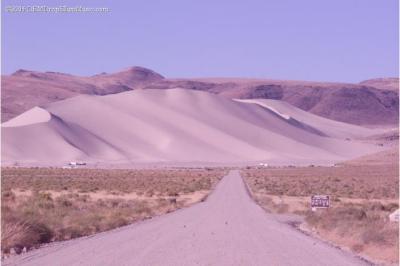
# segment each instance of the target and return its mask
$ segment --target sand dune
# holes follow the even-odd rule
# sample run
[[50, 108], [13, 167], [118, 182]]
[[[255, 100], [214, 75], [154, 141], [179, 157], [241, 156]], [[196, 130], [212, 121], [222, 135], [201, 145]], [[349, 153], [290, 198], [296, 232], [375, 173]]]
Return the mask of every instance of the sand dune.
[[[181, 89], [168, 90], [138, 90], [103, 96], [78, 96], [44, 106], [41, 113], [49, 112], [50, 120], [37, 120], [38, 108], [34, 108], [2, 125], [2, 163], [26, 162], [57, 165], [73, 160], [82, 160], [90, 162], [118, 163], [177, 162], [205, 163], [210, 162], [224, 163], [255, 162], [259, 161], [279, 164], [330, 163], [378, 151], [379, 147], [347, 140], [344, 138], [364, 137], [369, 134], [376, 134], [380, 131], [335, 122], [312, 115], [279, 101], [266, 101], [259, 104], [235, 101], [205, 92]], [[261, 104], [267, 104], [271, 108], [266, 108]], [[283, 117], [282, 113], [291, 117]]]
[[2, 127], [10, 127], [25, 126], [27, 125], [39, 123], [46, 122], [50, 121], [51, 117], [51, 114], [46, 110], [42, 108], [38, 107], [35, 107], [28, 111], [20, 115], [14, 119], [10, 121], [8, 121], [2, 124]]
[[374, 130], [367, 128], [354, 125], [332, 120], [312, 114], [312, 113], [304, 111], [288, 103], [279, 100], [265, 99], [237, 99], [236, 101], [251, 103], [257, 104], [267, 108], [275, 112], [283, 117], [288, 120], [297, 121], [316, 129], [318, 129], [322, 134], [326, 136], [344, 139], [349, 138], [357, 138], [369, 136], [383, 131], [379, 130]]

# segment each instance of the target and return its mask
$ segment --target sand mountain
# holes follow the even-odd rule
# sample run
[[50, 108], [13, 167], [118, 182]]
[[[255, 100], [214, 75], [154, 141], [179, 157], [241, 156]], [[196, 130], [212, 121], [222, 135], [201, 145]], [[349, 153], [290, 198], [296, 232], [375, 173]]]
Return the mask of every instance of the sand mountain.
[[236, 98], [249, 99], [254, 98], [282, 100], [308, 112], [334, 120], [361, 125], [389, 125], [398, 124], [399, 110], [398, 90], [393, 89], [396, 85], [396, 79], [377, 79], [363, 82], [359, 84], [274, 80], [260, 79], [215, 78], [201, 79], [166, 79], [153, 71], [139, 67], [133, 67], [116, 73], [110, 74], [104, 73], [88, 77], [82, 77], [59, 73], [20, 70], [9, 76], [3, 76], [2, 83], [2, 121], [6, 121], [36, 106], [69, 98], [80, 94], [97, 95], [112, 94], [135, 89], [167, 89], [179, 87], [187, 89], [200, 90], [219, 94], [228, 98]]
[[163, 79], [162, 76], [148, 69], [137, 67], [133, 67], [111, 74], [104, 73], [89, 77], [83, 77], [54, 72], [40, 72], [24, 70], [19, 70], [13, 74], [8, 76], [2, 76], [2, 121], [6, 121], [35, 106], [49, 103], [61, 100], [82, 94], [97, 95], [101, 95], [117, 93], [133, 89], [137, 87], [156, 80]]
[[182, 89], [169, 90], [137, 90], [104, 96], [95, 96], [83, 95], [34, 108], [11, 120], [2, 124], [2, 158], [4, 164], [12, 164], [16, 162], [53, 165], [59, 165], [72, 160], [80, 160], [99, 163], [189, 162], [198, 163], [215, 162], [226, 163], [251, 162], [259, 161], [271, 163], [330, 163], [381, 150], [378, 146], [360, 143], [353, 139], [380, 133], [382, 130], [374, 130], [333, 121], [310, 114], [281, 101], [267, 100], [252, 102], [243, 102], [226, 98], [206, 92]]

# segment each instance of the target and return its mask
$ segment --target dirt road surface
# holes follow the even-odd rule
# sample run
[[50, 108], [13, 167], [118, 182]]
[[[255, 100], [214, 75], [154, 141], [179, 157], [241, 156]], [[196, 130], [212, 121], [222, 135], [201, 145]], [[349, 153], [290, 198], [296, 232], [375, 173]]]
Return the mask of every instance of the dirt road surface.
[[172, 213], [103, 233], [88, 237], [58, 243], [18, 256], [3, 261], [3, 265], [143, 265], [281, 265], [319, 265], [327, 266], [366, 265], [366, 263], [349, 253], [340, 250], [304, 234], [277, 219], [274, 215], [267, 213], [262, 209], [250, 198], [245, 185], [238, 171], [232, 171], [224, 177], [206, 201]]

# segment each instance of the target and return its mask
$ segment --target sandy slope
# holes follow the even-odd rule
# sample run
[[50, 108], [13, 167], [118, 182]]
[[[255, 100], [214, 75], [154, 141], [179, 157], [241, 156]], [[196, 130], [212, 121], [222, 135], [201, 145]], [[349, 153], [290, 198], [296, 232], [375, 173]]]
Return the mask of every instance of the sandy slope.
[[51, 114], [46, 110], [42, 108], [38, 107], [34, 107], [28, 112], [26, 112], [13, 119], [2, 124], [2, 127], [13, 127], [24, 126], [33, 124], [49, 122], [51, 119]]
[[[272, 163], [330, 163], [378, 151], [378, 147], [344, 139], [353, 138], [380, 133], [380, 130], [372, 130], [335, 122], [312, 115], [278, 101], [271, 102], [265, 101], [274, 108], [266, 108], [258, 104], [238, 102], [209, 93], [182, 89], [169, 90], [139, 90], [104, 96], [79, 96], [45, 106], [51, 117], [48, 121], [37, 121], [37, 109], [31, 110], [24, 114], [25, 125], [14, 122], [23, 118], [18, 117], [2, 125], [2, 159], [4, 163], [25, 162], [34, 162], [58, 165], [70, 160], [82, 160], [92, 162], [122, 163], [131, 162], [212, 162], [229, 163], [262, 161]], [[28, 122], [30, 116], [36, 123]], [[281, 115], [288, 112], [290, 118]]]
[[247, 192], [238, 172], [234, 171], [224, 178], [207, 201], [179, 211], [98, 235], [60, 243], [15, 257], [5, 261], [4, 265], [147, 265], [265, 265], [306, 266], [319, 265], [330, 266], [365, 265], [364, 262], [349, 254], [303, 234], [286, 224], [279, 222], [274, 215], [268, 214], [252, 201]]
[[237, 99], [237, 101], [251, 103], [255, 103], [275, 111], [275, 112], [279, 114], [285, 118], [295, 120], [312, 127], [320, 130], [320, 132], [327, 136], [332, 137], [344, 139], [347, 138], [357, 138], [369, 136], [375, 133], [374, 131], [366, 128], [354, 125], [332, 120], [304, 111], [288, 103], [279, 100], [265, 99]]
[[366, 155], [347, 161], [343, 162], [343, 165], [358, 165], [356, 166], [363, 165], [388, 165], [388, 167], [392, 167], [398, 165], [399, 163], [399, 148], [397, 145], [397, 147], [371, 154]]

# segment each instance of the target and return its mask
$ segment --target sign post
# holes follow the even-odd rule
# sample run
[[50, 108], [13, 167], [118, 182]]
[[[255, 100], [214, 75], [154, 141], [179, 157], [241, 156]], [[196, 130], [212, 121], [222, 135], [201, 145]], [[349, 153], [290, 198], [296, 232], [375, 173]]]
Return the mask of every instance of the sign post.
[[312, 195], [311, 198], [311, 207], [312, 211], [316, 211], [317, 208], [329, 208], [330, 206], [330, 197], [327, 195]]

